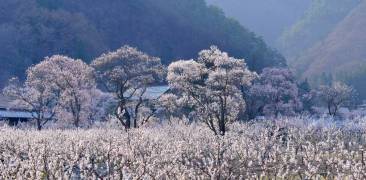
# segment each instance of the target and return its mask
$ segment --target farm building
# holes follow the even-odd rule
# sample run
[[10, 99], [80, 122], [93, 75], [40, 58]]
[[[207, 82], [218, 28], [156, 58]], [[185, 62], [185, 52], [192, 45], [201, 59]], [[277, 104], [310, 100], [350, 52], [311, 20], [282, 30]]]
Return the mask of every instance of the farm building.
[[32, 119], [34, 114], [31, 112], [30, 112], [23, 108], [17, 107], [11, 104], [13, 100], [11, 98], [1, 95], [0, 96], [0, 121], [8, 121], [9, 125], [14, 126], [18, 124], [20, 122], [26, 122]]
[[[20, 122], [26, 122], [31, 120], [34, 119], [34, 118], [36, 114], [33, 112], [31, 112], [23, 107], [15, 106], [12, 104], [13, 100], [10, 98], [0, 94], [0, 121], [7, 121], [9, 125], [14, 126], [15, 126]], [[146, 91], [142, 97], [141, 97], [144, 103], [148, 103], [149, 100], [150, 102], [151, 103], [157, 101], [160, 97], [162, 95], [168, 91], [169, 91], [169, 87], [167, 86], [154, 86], [146, 88]], [[138, 101], [139, 98], [132, 95], [131, 101]], [[125, 95], [125, 96], [129, 96], [128, 91]]]

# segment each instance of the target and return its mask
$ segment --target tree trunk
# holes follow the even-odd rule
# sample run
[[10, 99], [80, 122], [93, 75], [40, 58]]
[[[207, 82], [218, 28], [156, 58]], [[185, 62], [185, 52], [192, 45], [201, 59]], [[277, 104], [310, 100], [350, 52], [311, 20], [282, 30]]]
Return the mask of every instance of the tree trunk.
[[38, 131], [42, 130], [41, 119], [39, 118], [37, 118], [37, 129]]
[[128, 112], [126, 108], [125, 111], [123, 115], [123, 116], [125, 120], [125, 127], [126, 129], [130, 129], [131, 127], [131, 116], [129, 112]]
[[141, 97], [140, 97], [138, 102], [135, 107], [134, 112], [134, 119], [133, 117], [134, 128], [138, 128], [137, 121], [139, 110], [140, 106], [141, 106], [143, 101]]
[[220, 112], [219, 127], [220, 135], [225, 135], [226, 130], [225, 125], [226, 109], [224, 103], [224, 99], [223, 101], [222, 97], [220, 97]]
[[328, 105], [328, 112], [331, 117], [332, 115], [331, 108], [331, 104], [329, 102]]
[[134, 129], [135, 128], [138, 128], [137, 123], [137, 117], [135, 117], [133, 121], [134, 126], [133, 124]]
[[75, 110], [75, 117], [76, 115], [75, 124], [76, 128], [78, 128], [80, 124], [80, 120], [81, 104], [80, 105], [79, 100], [76, 96], [74, 97], [76, 109]]
[[74, 123], [75, 127], [78, 128], [79, 126], [80, 118], [78, 114], [77, 116]]
[[330, 116], [336, 116], [336, 115], [338, 111], [338, 106], [336, 104], [328, 103], [328, 112]]
[[[115, 112], [116, 116], [121, 123], [125, 128], [127, 130], [131, 128], [131, 116], [126, 107], [126, 100], [123, 95], [123, 91], [121, 88], [120, 92], [119, 99], [118, 107], [115, 110]], [[122, 115], [120, 114], [123, 113]]]
[[338, 111], [338, 107], [339, 106], [335, 105], [334, 106], [333, 116], [337, 116], [336, 115]]
[[38, 110], [37, 114], [36, 118], [37, 116], [36, 121], [37, 125], [37, 129], [39, 132], [42, 128], [42, 119], [43, 115], [42, 117], [40, 110], [39, 112]]

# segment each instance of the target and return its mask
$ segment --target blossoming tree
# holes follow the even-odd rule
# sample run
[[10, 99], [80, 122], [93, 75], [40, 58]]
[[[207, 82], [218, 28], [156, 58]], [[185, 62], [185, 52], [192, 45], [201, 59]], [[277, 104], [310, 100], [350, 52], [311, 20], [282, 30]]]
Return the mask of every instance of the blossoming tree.
[[30, 67], [27, 72], [27, 78], [25, 84], [21, 84], [18, 78], [14, 78], [10, 79], [8, 86], [3, 89], [3, 93], [8, 96], [17, 100], [15, 102], [17, 106], [23, 107], [31, 113], [33, 118], [36, 120], [36, 125], [38, 130], [41, 130], [44, 125], [51, 120], [52, 120], [56, 113], [54, 108], [57, 106], [60, 92], [55, 87], [52, 83], [51, 85], [47, 84], [39, 79], [44, 79], [49, 77], [43, 72], [35, 72], [34, 67]]
[[51, 57], [47, 57], [40, 63], [28, 69], [26, 83], [22, 86], [18, 86], [14, 83], [5, 88], [4, 92], [18, 100], [18, 102], [27, 106], [30, 111], [34, 111], [36, 116], [38, 129], [41, 129], [46, 122], [55, 117], [64, 123], [68, 124], [71, 122], [75, 127], [79, 127], [81, 123], [85, 123], [91, 117], [90, 114], [95, 112], [95, 108], [91, 107], [91, 100], [98, 100], [97, 96], [89, 96], [97, 91], [93, 68], [88, 65], [81, 60], [76, 60], [64, 56], [56, 55]]
[[95, 97], [88, 96], [93, 92], [91, 91], [96, 91], [96, 84], [94, 76], [94, 71], [92, 67], [85, 63], [81, 60], [75, 60], [68, 57], [56, 55], [46, 59], [36, 66], [38, 71], [45, 71], [48, 75], [49, 78], [44, 81], [50, 80], [49, 84], [54, 83], [60, 92], [59, 107], [57, 116], [61, 116], [57, 119], [61, 119], [64, 121], [71, 121], [75, 127], [79, 127], [82, 122], [80, 121], [86, 121], [88, 116], [91, 112], [88, 105], [91, 99]]
[[290, 70], [285, 68], [266, 68], [260, 75], [258, 81], [250, 88], [249, 92], [249, 96], [254, 103], [253, 103], [251, 108], [255, 108], [257, 113], [263, 113], [268, 116], [278, 116], [279, 114], [286, 115], [293, 115], [302, 108], [302, 104], [299, 95], [298, 89], [295, 78]]
[[318, 93], [319, 97], [323, 100], [327, 107], [329, 115], [334, 116], [336, 115], [340, 107], [350, 101], [355, 92], [353, 88], [341, 82], [334, 82], [332, 85], [328, 86], [321, 86]]
[[137, 117], [142, 104], [147, 100], [143, 98], [147, 87], [161, 81], [165, 73], [164, 67], [161, 63], [160, 58], [150, 56], [134, 48], [128, 46], [124, 46], [117, 50], [104, 54], [97, 58], [92, 62], [92, 66], [97, 70], [98, 77], [106, 90], [114, 94], [114, 95], [117, 100], [117, 106], [114, 113], [123, 126], [127, 129], [131, 128], [132, 126], [138, 127]]
[[224, 135], [226, 131], [226, 127], [228, 123], [237, 120], [237, 116], [241, 109], [245, 109], [245, 104], [240, 91], [240, 86], [245, 85], [249, 85], [255, 76], [255, 74], [248, 70], [244, 60], [231, 57], [226, 53], [221, 51], [213, 45], [210, 49], [201, 51], [197, 60], [190, 60], [186, 61], [182, 60], [172, 63], [168, 68], [168, 75], [167, 79], [172, 90], [172, 92], [176, 92], [178, 96], [178, 104], [190, 107], [190, 111], [195, 114], [195, 118], [205, 122], [212, 131], [216, 134]]

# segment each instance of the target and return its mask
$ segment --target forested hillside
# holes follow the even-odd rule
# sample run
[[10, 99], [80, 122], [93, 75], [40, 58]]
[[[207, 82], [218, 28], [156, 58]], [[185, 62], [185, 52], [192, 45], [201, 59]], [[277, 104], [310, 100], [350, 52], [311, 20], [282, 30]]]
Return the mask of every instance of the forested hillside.
[[173, 60], [194, 58], [197, 52], [214, 44], [236, 57], [245, 58], [250, 68], [254, 70], [260, 70], [265, 67], [285, 64], [284, 58], [276, 52], [269, 48], [262, 40], [233, 20], [228, 18], [217, 8], [207, 6], [204, 0], [126, 0], [122, 1], [108, 0], [103, 1], [83, 0], [78, 1], [70, 0], [3, 0], [0, 5], [0, 53], [1, 67], [0, 87], [9, 77], [14, 75], [22, 77], [25, 69], [31, 65], [39, 62], [43, 57], [58, 54], [68, 55], [74, 58], [80, 58], [88, 62], [101, 53], [116, 49], [125, 44], [137, 47], [143, 51], [155, 56], [161, 57], [164, 64], [168, 64]]

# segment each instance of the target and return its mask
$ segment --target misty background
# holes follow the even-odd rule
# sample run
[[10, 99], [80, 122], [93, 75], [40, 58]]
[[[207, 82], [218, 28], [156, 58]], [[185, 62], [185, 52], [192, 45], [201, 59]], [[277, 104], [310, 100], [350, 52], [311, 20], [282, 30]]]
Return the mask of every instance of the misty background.
[[128, 44], [152, 55], [160, 57], [165, 65], [180, 59], [196, 58], [197, 52], [214, 44], [233, 56], [246, 59], [250, 69], [260, 72], [264, 67], [283, 66], [289, 66], [296, 74], [300, 80], [308, 79], [312, 86], [316, 86], [335, 80], [340, 80], [354, 87], [362, 98], [366, 98], [366, 35], [366, 2], [362, 0], [208, 0], [146, 0], [131, 0], [119, 1], [107, 0], [102, 2], [89, 0], [2, 0], [0, 7], [0, 56], [1, 66], [0, 87], [4, 86], [9, 78], [13, 76], [24, 77], [24, 72], [28, 67], [41, 61], [44, 57], [59, 54], [82, 59], [87, 62], [104, 52], [111, 51], [123, 45]]
[[211, 5], [219, 6], [225, 13], [228, 16], [238, 20], [242, 24], [258, 35], [262, 37], [265, 41], [271, 45], [275, 45], [276, 42], [285, 30], [289, 28], [304, 15], [305, 11], [309, 8], [311, 4], [311, 0], [206, 0]]
[[366, 31], [366, 2], [361, 0], [251, 0], [206, 0], [209, 4], [221, 7], [226, 14], [230, 17], [236, 19], [243, 25], [260, 36], [272, 47], [276, 48], [286, 59], [288, 64], [295, 72], [300, 79], [308, 79], [314, 87], [315, 86], [337, 80], [343, 81], [351, 85], [357, 89], [360, 97], [365, 98], [366, 84], [366, 44], [364, 32]]

